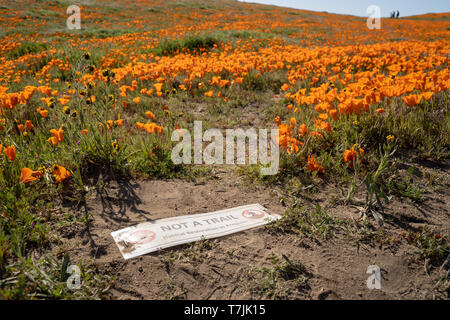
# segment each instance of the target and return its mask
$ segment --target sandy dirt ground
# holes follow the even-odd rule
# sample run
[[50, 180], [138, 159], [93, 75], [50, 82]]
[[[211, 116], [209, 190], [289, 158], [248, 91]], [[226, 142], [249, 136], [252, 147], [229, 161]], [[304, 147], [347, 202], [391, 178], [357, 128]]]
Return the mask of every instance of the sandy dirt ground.
[[[265, 226], [219, 238], [175, 247], [128, 260], [124, 260], [112, 238], [111, 232], [143, 222], [164, 218], [214, 211], [254, 203], [262, 204], [272, 213], [283, 214], [286, 209], [279, 190], [248, 182], [229, 169], [217, 170], [215, 179], [192, 182], [180, 180], [111, 181], [103, 188], [92, 193], [85, 209], [92, 214], [92, 221], [87, 225], [64, 229], [63, 238], [74, 246], [70, 256], [91, 259], [105, 272], [114, 276], [115, 280], [110, 292], [113, 299], [262, 299], [267, 298], [290, 299], [430, 299], [436, 297], [436, 289], [442, 276], [442, 270], [437, 267], [430, 270], [418, 257], [413, 246], [404, 239], [407, 230], [418, 230], [426, 224], [449, 233], [448, 195], [428, 194], [429, 201], [420, 206], [407, 202], [392, 201], [386, 208], [386, 215], [391, 218], [383, 229], [386, 233], [378, 241], [372, 237], [368, 240], [363, 237], [357, 241], [339, 232], [327, 239], [305, 237], [296, 233], [280, 232]], [[272, 282], [270, 276], [264, 278], [261, 268], [272, 268], [274, 256], [282, 260], [284, 255], [290, 261], [300, 262], [306, 269], [300, 281], [278, 280]], [[333, 190], [325, 190], [315, 196], [315, 200], [323, 203], [330, 216], [344, 220], [359, 219], [357, 210], [329, 203], [328, 196]], [[369, 265], [378, 265], [381, 270], [381, 290], [369, 290], [366, 283], [369, 276], [366, 272]]]

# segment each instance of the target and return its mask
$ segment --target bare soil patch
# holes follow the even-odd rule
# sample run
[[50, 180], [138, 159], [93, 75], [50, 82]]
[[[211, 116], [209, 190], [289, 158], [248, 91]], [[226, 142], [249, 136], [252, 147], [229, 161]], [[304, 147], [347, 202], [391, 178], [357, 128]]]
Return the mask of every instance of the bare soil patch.
[[[116, 280], [110, 292], [113, 299], [259, 299], [263, 298], [292, 299], [426, 299], [435, 298], [445, 268], [429, 267], [419, 259], [416, 248], [406, 240], [405, 236], [409, 230], [418, 230], [425, 225], [449, 235], [448, 194], [435, 193], [427, 195], [430, 200], [419, 206], [407, 201], [392, 201], [386, 208], [387, 222], [380, 232], [349, 237], [349, 232], [339, 232], [327, 240], [307, 237], [300, 234], [274, 231], [271, 227], [262, 227], [220, 238], [171, 248], [126, 261], [122, 257], [110, 234], [116, 230], [150, 220], [190, 214], [203, 213], [258, 202], [274, 213], [283, 214], [286, 209], [282, 204], [279, 191], [243, 180], [231, 170], [226, 169], [217, 173], [217, 179], [207, 179], [197, 182], [189, 182], [181, 180], [112, 181], [101, 191], [94, 192], [87, 203], [87, 209], [92, 215], [92, 219], [88, 224], [70, 228], [63, 235], [63, 240], [72, 244], [71, 257], [91, 259], [105, 272], [114, 276]], [[330, 216], [345, 221], [358, 220], [358, 214], [349, 207], [331, 204], [327, 201], [329, 192], [325, 189], [314, 196], [324, 207]], [[368, 265], [378, 265], [382, 272], [382, 290], [369, 290], [366, 285]], [[305, 269], [298, 274], [281, 271], [279, 267], [290, 263], [301, 265]]]

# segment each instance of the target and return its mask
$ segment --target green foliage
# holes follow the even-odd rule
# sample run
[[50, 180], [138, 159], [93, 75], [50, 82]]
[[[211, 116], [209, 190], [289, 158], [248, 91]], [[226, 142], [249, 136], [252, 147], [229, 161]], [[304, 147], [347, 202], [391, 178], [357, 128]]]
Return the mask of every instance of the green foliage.
[[309, 289], [307, 282], [311, 275], [306, 268], [301, 262], [292, 262], [286, 255], [282, 254], [282, 260], [272, 253], [272, 254], [269, 258], [271, 267], [250, 268], [249, 275], [250, 280], [248, 286], [250, 293], [259, 297], [273, 299], [284, 299], [288, 298], [292, 290], [305, 291]]
[[381, 159], [378, 167], [375, 172], [367, 174], [364, 180], [364, 183], [366, 187], [366, 201], [364, 210], [364, 214], [371, 213], [379, 225], [383, 225], [384, 218], [382, 214], [384, 214], [384, 209], [381, 200], [382, 197], [387, 201], [390, 199], [384, 194], [382, 190], [385, 189], [384, 185], [382, 181], [380, 181], [381, 177], [385, 174], [388, 168], [389, 164], [389, 159], [393, 156], [396, 151], [393, 144], [393, 141], [388, 141], [388, 143], [383, 145], [383, 151], [380, 146], [380, 155]]
[[45, 257], [36, 262], [32, 261], [30, 258], [24, 259], [17, 263], [6, 266], [5, 274], [0, 281], [0, 298], [5, 299], [98, 299], [105, 298], [107, 291], [112, 284], [112, 278], [100, 272], [94, 265], [81, 261], [77, 266], [80, 270], [80, 280], [81, 288], [73, 291], [68, 286], [66, 282], [69, 275], [65, 273], [67, 270], [67, 259], [59, 260], [53, 258]]
[[28, 41], [24, 41], [26, 42], [22, 42], [20, 46], [8, 52], [6, 55], [8, 59], [16, 59], [24, 55], [32, 53], [38, 53], [42, 51], [47, 50], [48, 48], [47, 44]]
[[418, 252], [423, 259], [430, 259], [433, 264], [437, 265], [441, 263], [450, 253], [450, 249], [446, 237], [438, 233], [434, 233], [425, 227], [421, 232], [408, 232], [407, 238], [410, 242], [418, 248]]
[[257, 71], [252, 69], [244, 79], [242, 86], [244, 90], [261, 92], [262, 91], [270, 90], [273, 92], [278, 92], [281, 86], [287, 81], [286, 76], [284, 72], [269, 72], [261, 73]]
[[411, 199], [414, 203], [421, 203], [424, 201], [423, 192], [422, 190], [414, 185], [412, 181], [412, 174], [414, 170], [414, 167], [410, 167], [407, 171], [405, 175], [401, 178], [391, 176], [386, 179], [386, 187], [388, 191], [389, 189], [390, 194], [394, 195], [400, 198], [407, 198]]
[[164, 144], [159, 140], [151, 138], [143, 139], [140, 145], [140, 150], [133, 155], [132, 160], [132, 170], [138, 174], [145, 177], [162, 178], [168, 178], [181, 177], [182, 175], [187, 173], [187, 169], [182, 165], [175, 165], [171, 159], [171, 148]]
[[15, 255], [20, 257], [25, 255], [27, 249], [34, 245], [46, 245], [48, 238], [48, 226], [38, 217], [33, 212], [43, 207], [43, 201], [38, 199], [42, 197], [38, 192], [29, 190], [22, 184], [17, 184], [13, 187], [0, 189], [0, 192], [0, 251], [2, 249], [0, 265], [0, 272], [6, 268], [4, 264], [11, 255]]
[[[439, 160], [449, 156], [450, 152], [450, 136], [441, 133], [450, 131], [450, 116], [448, 106], [448, 94], [444, 92], [438, 94], [436, 98], [428, 102], [421, 102], [419, 106], [411, 108], [405, 105], [397, 99], [393, 99], [386, 108], [387, 112], [382, 116], [362, 114], [359, 120], [360, 124], [360, 136], [365, 145], [375, 147], [384, 141], [387, 135], [395, 135], [398, 148], [406, 150], [414, 149], [418, 150], [423, 157]], [[383, 105], [378, 105], [377, 107], [383, 107]]]
[[325, 239], [327, 239], [334, 235], [337, 231], [342, 221], [331, 217], [327, 213], [321, 206], [317, 204], [314, 209], [310, 208], [300, 208], [294, 207], [288, 210], [282, 215], [282, 219], [276, 221], [269, 227], [278, 232], [290, 232], [299, 233], [311, 238], [319, 237]]
[[196, 35], [191, 35], [179, 40], [175, 39], [175, 40], [162, 39], [158, 47], [152, 50], [156, 55], [170, 55], [183, 52], [196, 53], [200, 53], [204, 51], [212, 48], [220, 43], [220, 40], [212, 35], [208, 34], [200, 34]]

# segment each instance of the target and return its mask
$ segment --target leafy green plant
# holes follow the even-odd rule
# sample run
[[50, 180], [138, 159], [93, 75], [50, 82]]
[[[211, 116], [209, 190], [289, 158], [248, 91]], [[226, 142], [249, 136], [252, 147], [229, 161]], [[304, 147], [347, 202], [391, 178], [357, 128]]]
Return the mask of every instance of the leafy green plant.
[[351, 201], [357, 189], [358, 184], [359, 180], [359, 176], [361, 169], [361, 160], [363, 155], [361, 153], [358, 147], [355, 149], [357, 155], [356, 157], [352, 162], [353, 171], [353, 175], [351, 179], [350, 180], [350, 185], [345, 198], [344, 203], [347, 204]]
[[249, 272], [250, 281], [248, 285], [248, 289], [251, 293], [265, 298], [276, 299], [286, 299], [293, 287], [300, 291], [306, 291], [309, 287], [307, 282], [310, 277], [310, 274], [305, 266], [300, 262], [292, 262], [286, 255], [282, 254], [282, 259], [278, 258], [273, 252], [269, 259], [272, 267], [251, 268]]
[[199, 53], [203, 50], [209, 49], [220, 43], [220, 40], [212, 35], [206, 34], [200, 34], [188, 36], [180, 40], [170, 40], [164, 39], [160, 42], [158, 47], [157, 47], [152, 50], [155, 54], [160, 55], [169, 55], [181, 52], [184, 50], [191, 53]]
[[286, 211], [286, 213], [282, 215], [282, 218], [274, 222], [269, 227], [276, 231], [300, 233], [311, 238], [318, 236], [324, 239], [328, 239], [338, 230], [338, 226], [343, 222], [330, 216], [327, 213], [318, 203], [314, 209], [306, 208], [299, 208], [295, 207]]
[[389, 158], [393, 156], [396, 151], [393, 145], [389, 140], [393, 139], [392, 135], [388, 137], [388, 143], [383, 145], [383, 151], [381, 147], [379, 151], [381, 156], [380, 162], [375, 172], [367, 174], [364, 180], [364, 183], [366, 187], [366, 194], [365, 203], [364, 214], [371, 213], [380, 226], [382, 225], [384, 220], [383, 213], [384, 215], [384, 209], [381, 200], [383, 197], [387, 202], [390, 198], [384, 194], [382, 190], [383, 184], [380, 180], [382, 176], [388, 168], [389, 164]]
[[45, 257], [37, 261], [32, 261], [30, 258], [22, 259], [17, 263], [6, 266], [6, 274], [0, 281], [0, 298], [7, 299], [99, 299], [107, 297], [107, 292], [113, 283], [112, 277], [104, 274], [99, 271], [96, 266], [90, 263], [81, 262], [77, 265], [80, 271], [80, 276], [81, 288], [72, 290], [68, 287], [66, 282], [68, 275], [66, 272], [70, 260], [66, 254], [62, 261], [49, 257]]
[[387, 179], [386, 187], [388, 188], [390, 193], [400, 198], [407, 198], [411, 199], [414, 203], [423, 203], [424, 199], [422, 190], [418, 188], [411, 182], [412, 175], [415, 168], [410, 166], [407, 171], [405, 176], [401, 179], [393, 177]]
[[432, 263], [438, 264], [442, 262], [442, 259], [446, 258], [450, 253], [450, 249], [446, 237], [439, 233], [434, 233], [430, 231], [426, 226], [421, 232], [409, 232], [407, 236], [407, 240], [411, 243], [418, 248], [418, 252], [423, 259], [430, 259]]

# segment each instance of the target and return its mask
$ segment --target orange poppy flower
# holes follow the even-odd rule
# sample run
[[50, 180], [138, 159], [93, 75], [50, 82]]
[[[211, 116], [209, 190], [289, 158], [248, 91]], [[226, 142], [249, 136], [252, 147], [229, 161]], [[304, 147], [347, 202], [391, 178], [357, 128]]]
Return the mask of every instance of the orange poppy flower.
[[281, 119], [278, 115], [275, 119], [275, 121], [278, 126], [281, 125]]
[[155, 123], [149, 123], [144, 125], [144, 130], [148, 133], [153, 133], [155, 131], [156, 125]]
[[63, 136], [64, 130], [61, 128], [57, 129], [51, 129], [50, 132], [53, 136], [54, 137], [56, 138], [58, 142], [62, 142], [63, 140]]
[[335, 122], [338, 118], [338, 111], [336, 109], [332, 109], [330, 110], [329, 111], [330, 116]]
[[312, 172], [316, 171], [320, 173], [323, 173], [324, 171], [324, 167], [319, 165], [316, 160], [315, 156], [314, 155], [312, 156], [308, 156], [307, 169], [311, 171]]
[[71, 172], [65, 168], [59, 165], [54, 165], [53, 168], [53, 173], [55, 177], [57, 182], [60, 183], [72, 176]]
[[31, 121], [32, 120], [26, 120], [25, 125], [25, 127], [27, 131], [31, 131], [33, 129], [33, 125]]
[[316, 131], [312, 131], [311, 133], [310, 131], [310, 135], [314, 137], [323, 137], [321, 133]]
[[299, 128], [299, 132], [301, 136], [302, 136], [306, 135], [308, 131], [306, 126], [305, 124], [301, 124]]
[[141, 98], [139, 97], [135, 97], [133, 100], [134, 103], [139, 104], [141, 102]]
[[63, 97], [64, 98], [59, 98], [58, 100], [62, 106], [65, 106], [70, 100], [69, 98]]
[[297, 153], [299, 150], [299, 146], [303, 146], [303, 143], [292, 137], [288, 137], [289, 148], [288, 152], [291, 153]]
[[295, 128], [296, 120], [295, 118], [290, 118], [290, 127], [291, 129]]
[[[349, 166], [352, 167], [354, 162], [356, 161], [357, 157], [358, 156], [354, 146], [350, 149], [345, 150], [343, 155], [344, 161], [344, 162], [349, 163]], [[360, 156], [361, 156], [360, 161], [361, 163], [363, 160], [363, 159], [365, 152], [362, 148], [359, 148]]]
[[424, 100], [429, 101], [432, 97], [434, 93], [432, 92], [424, 92], [422, 93], [421, 94], [422, 98], [424, 98]]
[[286, 125], [286, 124], [282, 124], [278, 127], [279, 133], [279, 135], [285, 135], [289, 136], [290, 134], [290, 130], [289, 126]]
[[331, 126], [329, 122], [323, 121], [319, 119], [312, 119], [314, 120], [314, 124], [317, 129], [320, 129], [326, 131], [331, 132]]
[[16, 160], [16, 149], [13, 145], [6, 148], [4, 148], [3, 152], [5, 153], [9, 160], [9, 161], [13, 161]]
[[51, 137], [47, 139], [47, 142], [51, 143], [54, 147], [55, 146], [59, 143], [58, 142], [57, 138], [53, 137]]
[[154, 85], [154, 86], [157, 92], [161, 92], [163, 84], [161, 83], [157, 83], [155, 84]]
[[32, 169], [28, 168], [23, 168], [21, 171], [21, 175], [19, 181], [25, 184], [29, 182], [35, 181], [40, 179], [39, 178], [42, 176], [42, 172], [38, 170], [39, 171], [33, 171]]
[[151, 120], [151, 119], [155, 119], [156, 118], [154, 114], [150, 111], [146, 111], [148, 112], [145, 112], [145, 114], [147, 117], [147, 118]]
[[46, 118], [48, 114], [48, 111], [45, 109], [39, 108], [35, 109], [38, 111], [43, 118]]
[[411, 107], [416, 105], [419, 104], [422, 98], [422, 96], [420, 95], [413, 95], [406, 96], [402, 98], [405, 103], [409, 106]]

